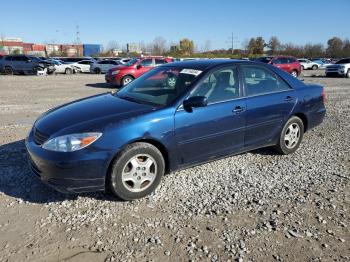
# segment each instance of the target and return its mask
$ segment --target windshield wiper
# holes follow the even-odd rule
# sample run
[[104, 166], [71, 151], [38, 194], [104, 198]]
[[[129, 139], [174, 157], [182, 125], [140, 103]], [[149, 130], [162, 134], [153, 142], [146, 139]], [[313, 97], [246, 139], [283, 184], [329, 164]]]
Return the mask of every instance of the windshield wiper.
[[116, 93], [117, 97], [123, 99], [133, 102], [140, 104], [147, 104], [153, 106], [158, 107], [161, 105], [152, 102], [150, 101], [143, 100], [128, 96], [121, 96], [117, 94], [119, 93]]

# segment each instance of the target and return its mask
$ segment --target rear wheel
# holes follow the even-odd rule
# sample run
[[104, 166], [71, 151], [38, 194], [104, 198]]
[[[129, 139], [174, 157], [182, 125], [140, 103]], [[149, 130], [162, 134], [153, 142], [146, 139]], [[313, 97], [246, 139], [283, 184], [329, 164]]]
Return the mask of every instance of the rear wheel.
[[161, 152], [154, 146], [150, 144], [142, 142], [137, 142], [126, 146], [119, 154], [112, 166], [111, 172], [107, 180], [107, 185], [114, 195], [124, 200], [132, 200], [141, 198], [153, 192], [159, 184], [164, 173], [165, 169], [165, 163]]
[[74, 71], [70, 68], [66, 68], [65, 70], [65, 74], [72, 74], [73, 72]]
[[294, 77], [298, 77], [298, 72], [295, 70], [294, 69], [291, 73], [292, 76]]
[[4, 71], [5, 74], [9, 75], [13, 75], [14, 73], [13, 69], [11, 69], [13, 68], [9, 66], [5, 66]]
[[312, 70], [317, 70], [318, 68], [318, 66], [317, 65], [313, 65], [312, 68]]
[[350, 69], [348, 69], [347, 73], [345, 75], [346, 78], [350, 78]]
[[122, 86], [125, 86], [134, 80], [135, 79], [131, 76], [124, 76], [122, 79]]
[[304, 66], [302, 64], [301, 69], [304, 70], [305, 70]]
[[275, 148], [280, 153], [285, 155], [293, 153], [298, 149], [302, 140], [304, 132], [304, 125], [302, 121], [299, 117], [293, 116], [287, 122], [284, 126], [281, 132], [279, 141]]
[[101, 73], [101, 69], [99, 68], [95, 68], [94, 71], [95, 74], [100, 74]]

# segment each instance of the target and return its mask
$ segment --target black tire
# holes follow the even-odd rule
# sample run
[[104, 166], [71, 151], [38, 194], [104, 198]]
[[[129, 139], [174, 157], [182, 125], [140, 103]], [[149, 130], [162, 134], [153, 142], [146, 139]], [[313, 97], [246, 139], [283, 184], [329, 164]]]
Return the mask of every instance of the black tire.
[[[282, 130], [280, 134], [279, 141], [275, 148], [279, 153], [285, 155], [293, 153], [298, 149], [303, 138], [304, 130], [304, 125], [302, 121], [299, 117], [293, 116], [287, 121]], [[293, 125], [297, 125], [299, 129], [299, 136], [297, 142], [288, 146], [288, 144], [285, 139], [288, 129], [288, 128]]]
[[135, 79], [131, 76], [124, 76], [122, 79], [121, 83], [122, 87], [126, 86], [128, 84], [134, 80]]
[[66, 68], [65, 70], [65, 74], [72, 74], [73, 72], [74, 71], [70, 68]]
[[37, 76], [38, 71], [42, 71], [45, 69], [42, 67], [38, 66], [34, 68], [34, 74], [36, 74]]
[[101, 69], [99, 68], [95, 68], [94, 71], [95, 74], [100, 74], [101, 73]]
[[305, 70], [304, 66], [302, 64], [301, 69], [304, 70]]
[[4, 73], [7, 75], [13, 75], [14, 73], [13, 69], [11, 69], [13, 68], [9, 66], [5, 66], [4, 69]]
[[318, 68], [318, 66], [317, 65], [313, 65], [312, 68], [312, 70], [317, 70]]
[[[152, 193], [156, 188], [158, 186], [165, 171], [165, 164], [164, 159], [160, 151], [154, 146], [148, 143], [141, 142], [138, 142], [128, 145], [119, 153], [117, 157], [114, 161], [106, 182], [107, 191], [111, 191], [114, 195], [123, 200], [127, 200], [128, 201], [138, 199], [146, 196]], [[156, 164], [155, 178], [151, 184], [147, 185], [144, 190], [138, 192], [134, 192], [124, 183], [122, 178], [124, 170], [131, 159], [136, 156], [144, 154], [152, 157]]]
[[293, 70], [291, 73], [291, 75], [297, 78], [299, 75], [297, 70]]
[[350, 78], [350, 69], [348, 69], [347, 73], [345, 75], [346, 78]]

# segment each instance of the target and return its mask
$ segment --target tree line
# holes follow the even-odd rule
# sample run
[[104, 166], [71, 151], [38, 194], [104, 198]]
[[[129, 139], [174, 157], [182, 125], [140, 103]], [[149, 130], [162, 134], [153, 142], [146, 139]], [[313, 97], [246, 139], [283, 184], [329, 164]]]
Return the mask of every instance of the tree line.
[[[172, 42], [168, 43], [166, 39], [162, 37], [157, 37], [152, 41], [147, 44], [143, 42], [138, 43], [139, 49], [143, 54], [158, 55], [162, 55], [176, 57], [206, 57], [210, 58], [221, 57], [231, 57], [235, 58], [250, 57], [255, 57], [265, 55], [289, 55], [297, 57], [305, 57], [309, 58], [324, 57], [337, 58], [346, 57], [350, 57], [350, 43], [349, 39], [342, 39], [336, 36], [331, 38], [327, 41], [326, 45], [319, 43], [316, 44], [310, 43], [303, 45], [298, 45], [291, 43], [282, 43], [276, 36], [272, 36], [267, 42], [263, 37], [259, 36], [257, 37], [253, 37], [243, 43], [243, 48], [231, 50], [231, 48], [225, 49], [212, 49], [210, 40], [207, 40], [201, 48], [199, 48], [194, 41], [188, 38], [184, 38], [177, 42]], [[102, 56], [112, 56], [112, 50], [122, 50], [121, 56], [138, 56], [138, 53], [128, 53], [126, 48], [121, 48], [118, 42], [113, 40], [106, 45], [105, 52], [97, 55]]]
[[272, 36], [267, 43], [262, 37], [251, 38], [246, 44], [245, 47], [247, 54], [252, 55], [260, 55], [264, 54], [273, 55], [290, 55], [298, 57], [306, 57], [310, 58], [321, 57], [329, 57], [333, 58], [350, 57], [350, 43], [349, 39], [342, 39], [338, 37], [333, 37], [328, 40], [326, 46], [320, 43], [314, 44], [309, 43], [304, 45], [296, 45], [292, 43], [283, 44], [277, 37]]

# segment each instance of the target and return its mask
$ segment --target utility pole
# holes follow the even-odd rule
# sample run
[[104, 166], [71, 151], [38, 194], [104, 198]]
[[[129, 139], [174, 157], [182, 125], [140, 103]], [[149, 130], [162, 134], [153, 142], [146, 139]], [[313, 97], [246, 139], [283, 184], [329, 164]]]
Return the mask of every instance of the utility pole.
[[233, 54], [234, 50], [235, 43], [236, 44], [240, 43], [239, 42], [237, 37], [233, 35], [235, 34], [232, 32], [230, 37], [229, 38], [228, 42], [230, 45], [231, 50], [231, 54]]

